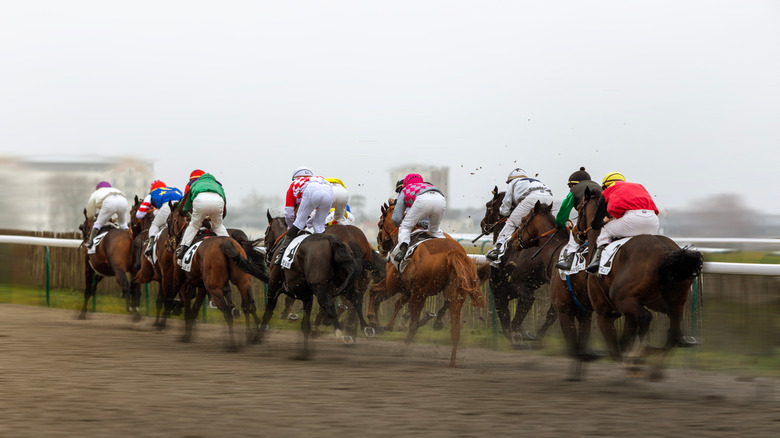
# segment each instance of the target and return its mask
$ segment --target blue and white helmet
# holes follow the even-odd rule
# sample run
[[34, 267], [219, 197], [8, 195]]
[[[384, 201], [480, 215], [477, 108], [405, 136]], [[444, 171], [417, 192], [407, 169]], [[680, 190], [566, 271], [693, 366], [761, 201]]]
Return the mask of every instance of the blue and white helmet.
[[301, 167], [296, 168], [292, 175], [292, 180], [294, 180], [300, 177], [313, 176], [313, 172], [308, 167], [304, 166], [299, 166]]

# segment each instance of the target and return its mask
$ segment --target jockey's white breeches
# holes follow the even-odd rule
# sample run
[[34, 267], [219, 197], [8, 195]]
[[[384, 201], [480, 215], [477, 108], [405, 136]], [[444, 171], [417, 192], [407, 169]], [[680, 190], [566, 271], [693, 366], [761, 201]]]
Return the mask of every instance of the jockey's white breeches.
[[331, 184], [333, 193], [332, 207], [334, 210], [334, 220], [341, 225], [349, 225], [349, 221], [345, 215], [347, 205], [349, 198], [348, 190], [339, 184]]
[[203, 220], [208, 217], [211, 225], [211, 230], [218, 236], [229, 237], [227, 231], [222, 221], [225, 204], [222, 198], [218, 193], [210, 192], [202, 192], [195, 197], [192, 202], [192, 209], [191, 218], [182, 240], [182, 245], [190, 246], [202, 224]]
[[418, 195], [414, 201], [411, 207], [407, 209], [405, 216], [399, 227], [398, 236], [398, 243], [410, 243], [410, 236], [411, 232], [418, 222], [426, 218], [429, 218], [428, 229], [428, 233], [434, 237], [444, 237], [443, 233], [440, 229], [440, 225], [446, 209], [446, 198], [441, 194], [434, 191], [430, 191]]
[[112, 216], [116, 215], [117, 219], [116, 224], [123, 230], [128, 229], [128, 216], [129, 212], [127, 199], [123, 195], [113, 194], [115, 195], [110, 195], [104, 199], [93, 226], [96, 229], [100, 229], [109, 222]]
[[153, 220], [149, 229], [149, 236], [155, 236], [159, 234], [161, 230], [167, 226], [167, 219], [171, 212], [169, 203], [164, 203], [164, 205], [155, 211]]
[[496, 244], [504, 244], [521, 224], [524, 217], [530, 213], [538, 201], [543, 205], [548, 205], [552, 206], [553, 202], [553, 196], [546, 192], [538, 190], [530, 193], [516, 206], [507, 219], [505, 225], [497, 237]]
[[629, 210], [621, 218], [613, 219], [605, 224], [602, 228], [596, 243], [599, 246], [609, 243], [616, 239], [644, 234], [657, 234], [659, 229], [659, 221], [658, 217], [653, 210]]
[[325, 229], [325, 222], [331, 207], [333, 200], [333, 189], [330, 183], [319, 183], [314, 180], [310, 180], [302, 194], [300, 202], [293, 225], [300, 230], [305, 229], [310, 215], [314, 211], [314, 216], [312, 219], [312, 226], [315, 233], [322, 233]]

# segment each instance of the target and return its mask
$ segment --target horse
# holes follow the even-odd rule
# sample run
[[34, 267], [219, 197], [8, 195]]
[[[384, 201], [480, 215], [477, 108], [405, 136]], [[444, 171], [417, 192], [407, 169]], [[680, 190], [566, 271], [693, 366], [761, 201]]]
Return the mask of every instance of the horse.
[[[134, 245], [128, 231], [119, 229], [111, 225], [104, 226], [101, 232], [107, 231], [93, 254], [89, 254], [86, 245], [94, 220], [88, 217], [84, 208], [85, 221], [79, 227], [82, 233], [84, 252], [85, 284], [84, 301], [78, 319], [86, 320], [87, 303], [96, 293], [98, 283], [105, 277], [115, 277], [117, 283], [122, 291], [122, 295], [126, 300], [126, 310], [133, 315], [133, 322], [141, 321], [141, 315], [139, 311], [140, 299], [140, 289], [134, 278]], [[132, 279], [126, 278], [128, 273]]]
[[298, 359], [304, 360], [310, 358], [309, 339], [312, 331], [311, 318], [314, 296], [320, 307], [320, 312], [324, 312], [327, 324], [333, 323], [337, 337], [342, 332], [332, 297], [342, 295], [353, 304], [362, 328], [366, 331], [367, 324], [362, 314], [362, 292], [358, 293], [354, 285], [361, 272], [362, 267], [345, 241], [334, 234], [318, 233], [307, 237], [299, 246], [290, 269], [285, 269], [273, 263], [279, 250], [279, 243], [288, 230], [284, 217], [273, 218], [267, 213], [269, 221], [265, 232], [266, 260], [270, 267], [267, 295], [267, 304], [263, 317], [259, 339], [261, 340], [271, 318], [279, 297], [283, 293], [302, 301], [304, 310], [301, 327], [304, 338], [303, 347]]
[[[462, 246], [455, 239], [445, 237], [426, 240], [419, 245], [412, 254], [409, 265], [397, 277], [389, 272], [386, 278], [389, 286], [409, 292], [410, 317], [409, 328], [405, 343], [410, 344], [419, 326], [420, 315], [427, 298], [442, 292], [449, 305], [451, 327], [450, 331], [452, 348], [449, 366], [455, 368], [457, 351], [460, 337], [460, 317], [463, 304], [467, 297], [473, 306], [485, 308], [485, 298], [479, 287], [479, 279], [475, 263], [470, 259]], [[382, 206], [379, 224], [380, 232], [389, 236], [397, 235], [397, 228], [392, 222], [392, 214], [396, 205], [392, 201]], [[392, 284], [397, 281], [397, 285]]]
[[[599, 328], [605, 340], [611, 356], [615, 361], [622, 362], [625, 353], [629, 352], [628, 359], [625, 363], [631, 375], [637, 375], [638, 361], [651, 352], [659, 352], [661, 357], [650, 373], [649, 378], [654, 381], [662, 377], [661, 365], [673, 347], [689, 347], [695, 345], [695, 340], [682, 334], [681, 326], [684, 308], [693, 278], [701, 273], [703, 260], [700, 252], [682, 248], [666, 236], [642, 234], [633, 237], [622, 246], [612, 260], [612, 267], [608, 275], [588, 275], [587, 282], [588, 298], [596, 316]], [[536, 236], [548, 231], [551, 214], [549, 208], [537, 203], [512, 238], [522, 246], [529, 246]], [[670, 318], [665, 345], [659, 349], [650, 347], [641, 348], [653, 317], [650, 310], [665, 314]], [[625, 321], [622, 335], [619, 340], [614, 323], [622, 315]], [[586, 204], [598, 201], [590, 199], [579, 211], [586, 212], [593, 207]], [[584, 213], [578, 220], [584, 224], [587, 219]]]
[[[508, 246], [501, 259], [501, 263], [496, 267], [491, 266], [489, 282], [494, 298], [496, 312], [502, 328], [501, 333], [515, 346], [520, 346], [520, 340], [539, 340], [543, 338], [550, 326], [555, 322], [556, 314], [552, 304], [546, 313], [545, 321], [536, 334], [521, 331], [522, 323], [535, 302], [535, 291], [544, 284], [549, 282], [551, 277], [543, 262], [531, 257], [535, 250], [525, 249], [517, 250]], [[493, 234], [493, 243], [506, 222], [501, 217], [499, 211], [505, 192], [499, 192], [496, 186], [492, 191], [492, 199], [486, 203], [485, 215], [480, 223], [483, 234]], [[510, 321], [510, 312], [509, 305], [512, 300], [517, 300], [515, 315]]]
[[165, 258], [170, 259], [169, 254], [164, 247], [164, 243], [167, 238], [167, 228], [163, 229], [159, 239], [154, 243], [157, 257], [157, 264], [150, 262], [144, 254], [145, 248], [145, 243], [149, 238], [148, 234], [153, 218], [153, 214], [147, 214], [141, 219], [136, 218], [136, 214], [142, 202], [136, 195], [130, 211], [130, 224], [131, 236], [134, 240], [135, 280], [136, 284], [146, 284], [156, 281], [160, 283], [156, 303], [156, 316], [153, 326], [162, 329], [165, 325], [165, 316], [162, 315], [163, 305], [166, 297], [173, 295], [169, 292], [172, 282], [172, 269], [164, 271], [161, 266], [172, 267], [172, 260], [162, 260]]
[[[380, 303], [396, 294], [401, 294], [394, 304], [394, 310], [390, 318], [381, 331], [394, 331], [397, 316], [403, 307], [408, 304], [410, 297], [409, 292], [405, 290], [403, 284], [399, 280], [399, 274], [397, 269], [391, 261], [387, 261], [385, 278], [371, 287], [368, 310], [368, 318], [372, 327], [378, 327], [378, 316]], [[377, 244], [381, 257], [386, 258], [397, 244], [397, 228], [392, 231], [385, 230], [381, 218], [378, 224]], [[450, 306], [449, 300], [444, 300], [442, 307], [435, 313], [427, 312], [417, 322], [418, 328], [423, 326], [434, 317], [436, 318], [433, 325], [434, 330], [440, 330], [444, 327], [443, 318]], [[487, 278], [487, 272], [484, 265], [478, 269], [479, 284], [481, 285]], [[387, 207], [387, 203], [380, 208], [383, 215]], [[392, 204], [396, 201], [392, 198], [388, 201]], [[446, 238], [451, 239], [449, 235], [445, 233]]]
[[[247, 333], [247, 343], [260, 342], [257, 327], [260, 323], [251, 289], [251, 275], [267, 283], [268, 278], [262, 265], [258, 265], [248, 258], [244, 249], [234, 238], [206, 235], [192, 257], [186, 254], [185, 259], [191, 257], [191, 269], [188, 273], [176, 265], [174, 273], [174, 288], [181, 293], [185, 311], [185, 332], [181, 339], [182, 342], [191, 342], [192, 328], [207, 293], [223, 315], [228, 327], [229, 338], [227, 350], [232, 352], [237, 350], [233, 334], [233, 320], [236, 310], [231, 302], [230, 283], [236, 286], [242, 299], [242, 309], [246, 319]], [[178, 209], [176, 204], [172, 204], [171, 213], [168, 218], [167, 226], [170, 236], [168, 244], [171, 252], [179, 244], [188, 222]], [[192, 287], [197, 289], [194, 301], [190, 303], [189, 292]], [[254, 325], [250, 321], [250, 314], [254, 321]], [[203, 237], [203, 232], [195, 238]]]
[[[525, 221], [521, 226], [528, 235], [519, 252], [532, 252], [543, 265], [550, 282], [548, 287], [552, 306], [557, 314], [567, 347], [567, 353], [574, 360], [569, 381], [580, 381], [583, 375], [583, 363], [594, 360], [598, 357], [586, 349], [590, 334], [593, 309], [589, 300], [587, 283], [588, 275], [584, 270], [569, 276], [568, 280], [562, 279], [555, 265], [563, 248], [568, 241], [569, 231], [562, 229], [556, 229], [555, 219], [551, 212], [551, 208], [542, 208], [535, 211], [535, 220], [526, 227]], [[590, 202], [593, 198], [598, 199], [598, 193], [592, 194], [586, 189], [583, 201], [577, 208], [579, 220], [572, 231], [581, 242], [587, 240], [589, 245], [593, 246], [597, 236], [595, 231], [591, 229], [586, 230], [581, 227], [587, 217], [592, 217], [596, 207], [595, 202]], [[516, 251], [515, 245], [509, 245], [507, 251], [511, 250]], [[589, 253], [593, 254], [593, 247]]]

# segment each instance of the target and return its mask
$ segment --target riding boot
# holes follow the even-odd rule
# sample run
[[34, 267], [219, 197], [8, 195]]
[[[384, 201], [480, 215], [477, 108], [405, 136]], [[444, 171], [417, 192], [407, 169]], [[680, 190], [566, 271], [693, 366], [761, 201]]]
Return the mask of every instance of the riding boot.
[[90, 235], [87, 243], [85, 246], [89, 249], [91, 249], [93, 245], [94, 241], [94, 239], [97, 235], [99, 230], [95, 228], [91, 228]]
[[294, 225], [292, 225], [285, 236], [281, 244], [274, 262], [275, 265], [280, 265], [285, 251], [292, 241], [299, 233], [301, 230]]
[[494, 262], [498, 259], [502, 249], [503, 244], [501, 243], [497, 243], [489, 252], [485, 254], [485, 257], [489, 260]]
[[408, 248], [409, 244], [405, 242], [400, 244], [398, 252], [394, 258], [394, 259], [397, 263], [401, 263], [401, 262], [404, 258], [406, 255]]
[[151, 236], [149, 239], [145, 253], [144, 251], [145, 256], [150, 257], [152, 256], [154, 245], [156, 240], [156, 236]]
[[606, 248], [607, 244], [603, 244], [598, 247], [591, 262], [586, 269], [587, 272], [594, 274], [598, 271], [600, 262], [601, 255], [604, 249]]
[[182, 245], [180, 246], [179, 246], [176, 253], [178, 260], [182, 260], [187, 251], [189, 250], [190, 246], [188, 245]]
[[563, 258], [560, 262], [556, 263], [555, 267], [564, 271], [567, 271], [571, 269], [576, 252], [570, 252], [572, 253], [566, 252]]

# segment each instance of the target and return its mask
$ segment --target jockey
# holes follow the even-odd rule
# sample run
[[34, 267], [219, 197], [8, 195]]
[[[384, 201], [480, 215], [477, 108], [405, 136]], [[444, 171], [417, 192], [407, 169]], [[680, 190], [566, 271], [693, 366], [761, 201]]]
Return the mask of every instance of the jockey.
[[531, 212], [537, 201], [543, 204], [552, 206], [553, 202], [553, 196], [550, 190], [539, 180], [527, 177], [525, 170], [516, 167], [508, 176], [507, 181], [508, 186], [499, 211], [501, 216], [508, 216], [505, 225], [497, 237], [495, 247], [486, 254], [486, 258], [492, 261], [496, 261], [503, 250], [503, 246], [522, 222], [523, 218]]
[[292, 182], [288, 189], [285, 207], [285, 219], [288, 227], [288, 231], [280, 246], [279, 251], [274, 263], [280, 265], [285, 250], [301, 230], [305, 228], [310, 215], [313, 211], [312, 227], [315, 233], [323, 233], [325, 229], [325, 222], [333, 201], [333, 185], [321, 176], [315, 176], [308, 167], [302, 166], [295, 169], [292, 175]]
[[429, 218], [428, 232], [431, 236], [439, 238], [445, 237], [439, 227], [446, 208], [446, 200], [442, 192], [436, 187], [431, 184], [423, 182], [423, 178], [418, 174], [408, 174], [404, 179], [402, 188], [397, 195], [395, 208], [392, 217], [392, 222], [399, 227], [398, 234], [398, 252], [393, 260], [400, 263], [406, 255], [411, 238], [410, 237], [412, 229], [423, 219]]
[[157, 180], [152, 183], [150, 188], [150, 192], [144, 199], [136, 213], [136, 219], [142, 219], [151, 209], [158, 209], [155, 215], [149, 230], [149, 241], [144, 255], [151, 256], [153, 247], [156, 239], [161, 230], [167, 225], [167, 219], [171, 212], [169, 202], [176, 202], [181, 200], [182, 194], [180, 190], [174, 187], [168, 187], [163, 181]]
[[[561, 205], [555, 220], [556, 224], [556, 228], [564, 228], [569, 217], [571, 210], [578, 207], [583, 200], [587, 188], [590, 192], [592, 197], [600, 195], [602, 190], [598, 183], [592, 181], [590, 175], [586, 172], [584, 167], [580, 167], [580, 169], [571, 174], [568, 181], [569, 192]], [[563, 249], [563, 260], [554, 265], [560, 269], [566, 271], [570, 270], [573, 262], [574, 257], [580, 246], [575, 240], [573, 231], [569, 236], [569, 240], [567, 244]]]
[[120, 190], [112, 187], [107, 181], [101, 181], [96, 185], [96, 190], [90, 197], [87, 204], [87, 217], [93, 219], [94, 221], [86, 247], [91, 249], [94, 239], [99, 231], [111, 218], [115, 213], [117, 216], [117, 223], [122, 230], [128, 230], [128, 201]]
[[191, 179], [179, 208], [182, 214], [187, 214], [191, 209], [191, 218], [183, 236], [181, 244], [177, 250], [177, 259], [182, 259], [195, 237], [205, 218], [209, 218], [212, 231], [218, 236], [228, 237], [229, 235], [222, 221], [226, 214], [226, 200], [224, 191], [221, 185], [212, 174], [204, 173]]
[[347, 213], [347, 205], [349, 198], [349, 194], [342, 180], [335, 178], [327, 178], [325, 180], [331, 184], [333, 194], [332, 205], [334, 212], [333, 218], [336, 223], [343, 225], [349, 225], [350, 223]]
[[[651, 196], [641, 184], [626, 182], [624, 176], [616, 171], [606, 175], [602, 185], [603, 191], [598, 202], [597, 210], [591, 222], [591, 228], [601, 231], [596, 243], [598, 247], [590, 265], [585, 269], [592, 274], [598, 271], [601, 255], [605, 247], [614, 239], [645, 234], [657, 234], [659, 227], [658, 210]], [[605, 223], [602, 222], [607, 214], [614, 218]]]

